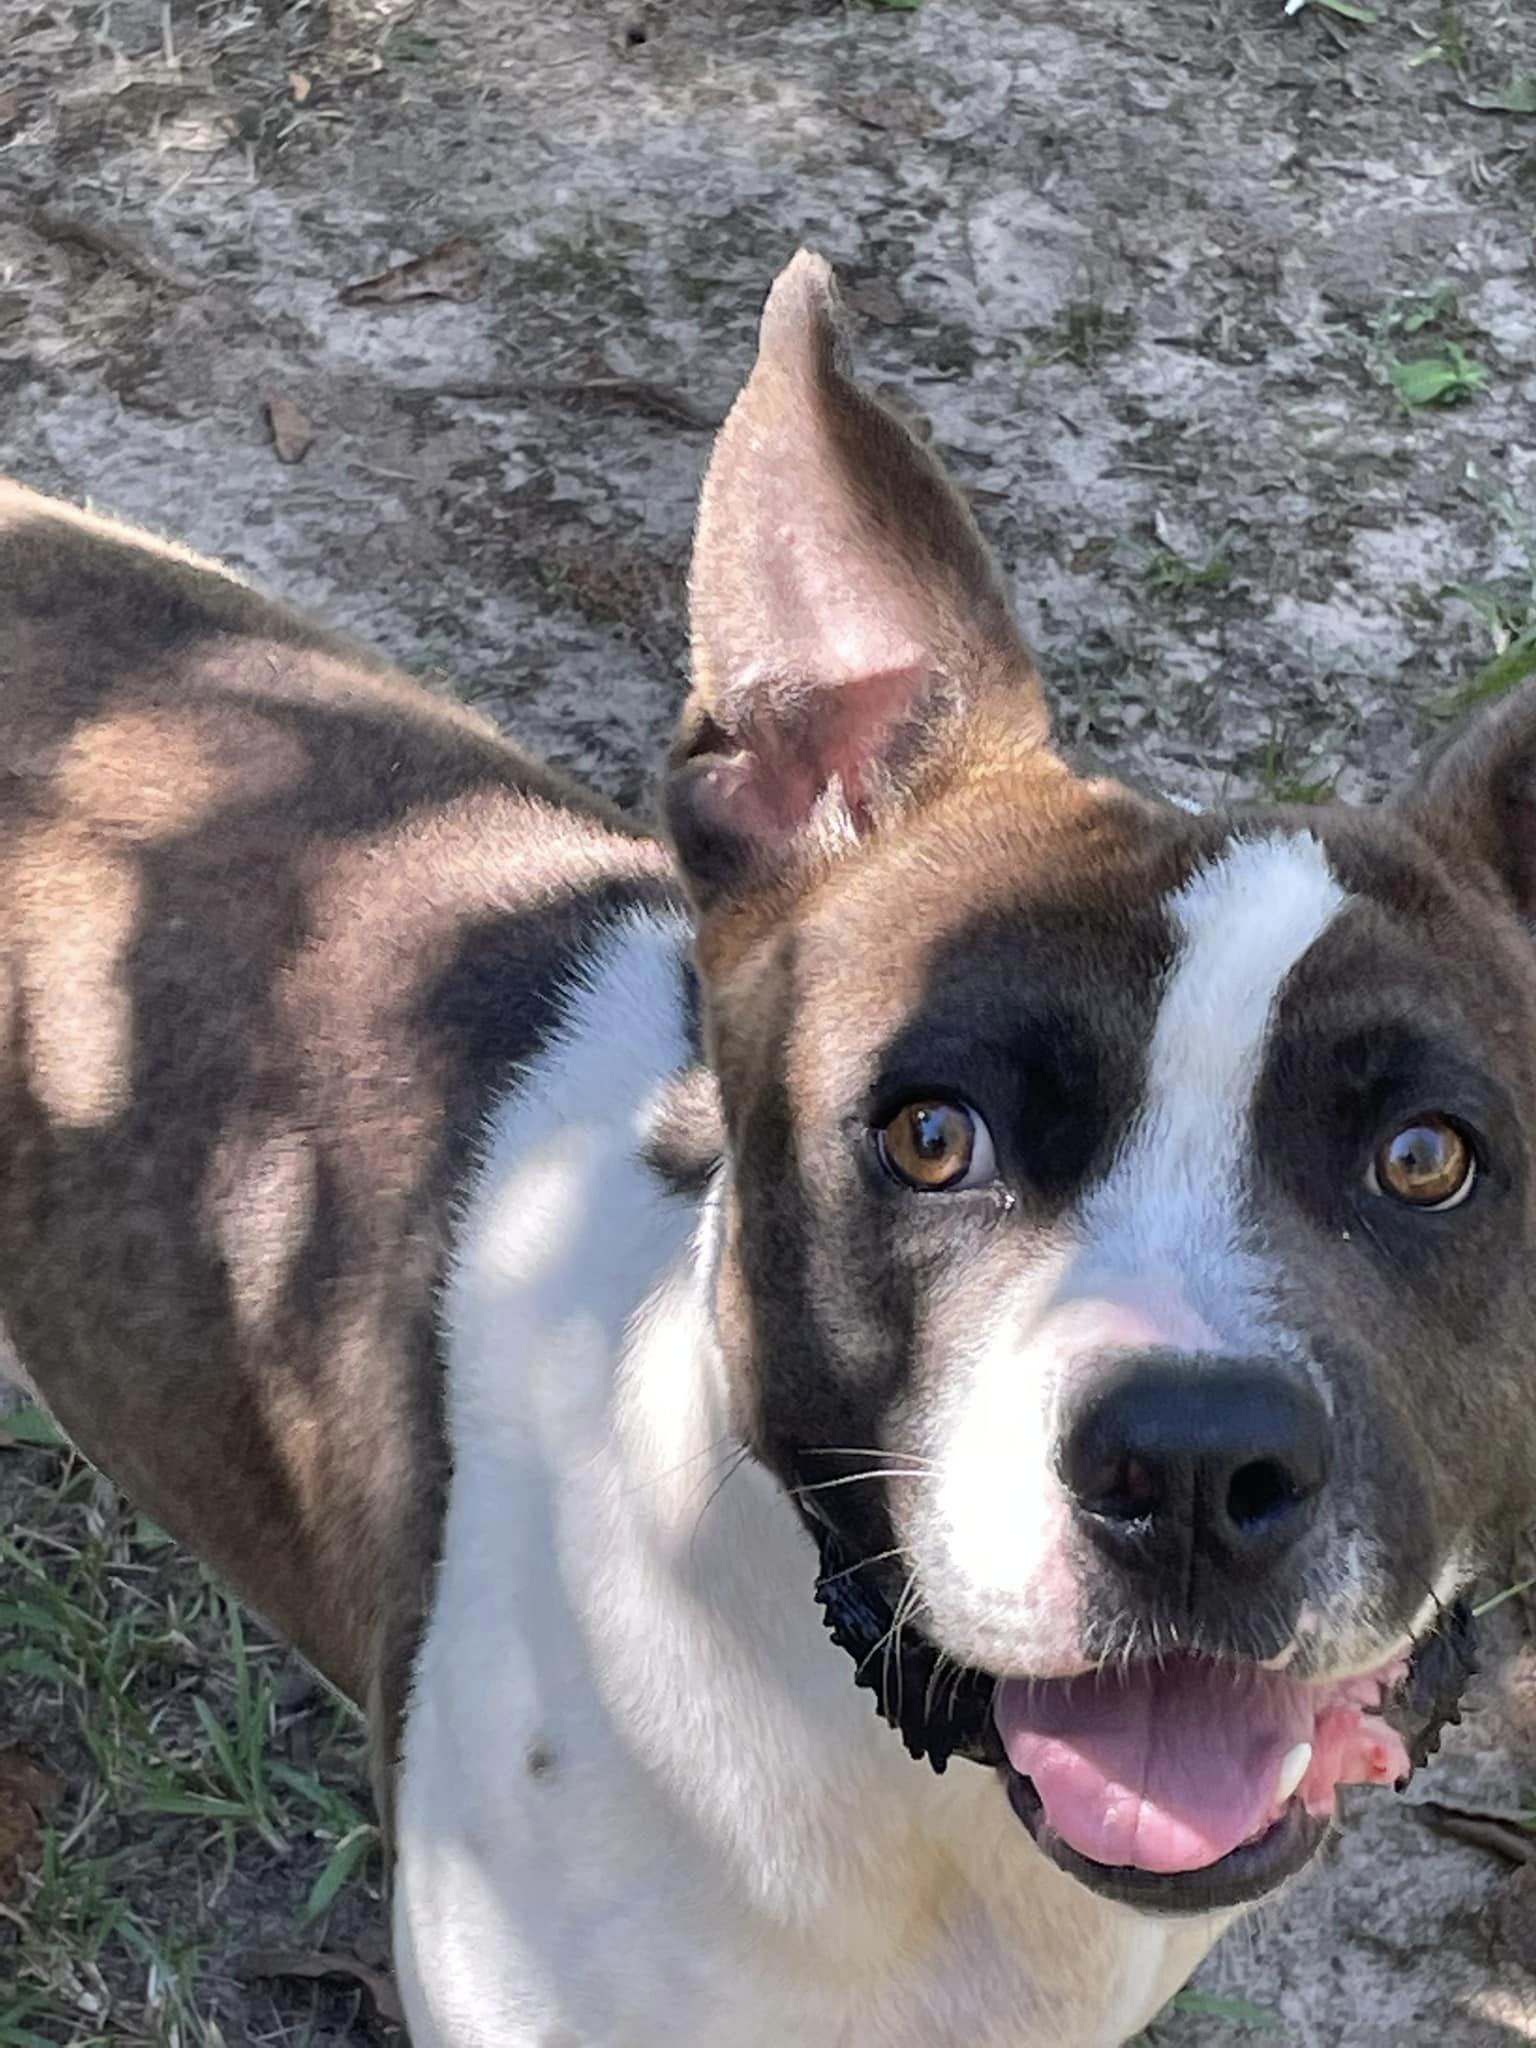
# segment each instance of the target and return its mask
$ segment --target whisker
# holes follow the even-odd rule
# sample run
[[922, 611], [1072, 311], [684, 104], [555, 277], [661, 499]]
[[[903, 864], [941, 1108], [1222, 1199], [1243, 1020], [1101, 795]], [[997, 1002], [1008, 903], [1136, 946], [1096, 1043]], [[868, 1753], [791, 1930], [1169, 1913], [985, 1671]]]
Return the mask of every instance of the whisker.
[[903, 1606], [915, 1583], [915, 1566], [909, 1573], [902, 1594], [898, 1600], [891, 1623], [876, 1642], [871, 1646], [857, 1667], [858, 1675], [862, 1674], [875, 1655], [883, 1650], [887, 1651], [887, 1677], [888, 1671], [889, 1645], [901, 1623]]
[[926, 1693], [924, 1710], [926, 1718], [932, 1718], [936, 1693], [943, 1678], [949, 1674], [949, 1693], [947, 1710], [950, 1716], [954, 1716], [960, 1688], [967, 1675], [967, 1669], [955, 1655], [941, 1647], [937, 1647]]
[[949, 1702], [949, 1711], [952, 1717], [956, 1710], [959, 1693], [968, 1676], [967, 1667], [957, 1658], [951, 1657], [950, 1661], [953, 1667], [953, 1674]]
[[834, 1585], [845, 1579], [855, 1575], [866, 1568], [885, 1562], [902, 1554], [899, 1548], [891, 1548], [883, 1552], [874, 1554], [831, 1574], [821, 1577], [817, 1583], [822, 1587]]
[[947, 1653], [940, 1648], [935, 1656], [925, 1689], [924, 1707], [924, 1719], [932, 1720], [935, 1692], [945, 1665]]
[[904, 1692], [905, 1668], [901, 1656], [901, 1632], [918, 1604], [915, 1566], [910, 1573], [893, 1622], [886, 1667], [886, 1690], [889, 1691], [889, 1657], [894, 1654], [896, 1661], [897, 1692], [896, 1715], [898, 1726], [904, 1722]]
[[793, 1486], [788, 1490], [797, 1497], [832, 1490], [857, 1484], [865, 1484], [887, 1479], [919, 1477], [923, 1475], [909, 1469], [889, 1468], [842, 1476], [826, 1481]]
[[800, 1451], [802, 1456], [860, 1457], [882, 1459], [901, 1459], [920, 1469], [934, 1470], [932, 1461], [921, 1456], [887, 1448], [866, 1447], [809, 1446]]
[[736, 1446], [736, 1439], [727, 1432], [677, 1463], [658, 1472], [648, 1473], [633, 1486], [624, 1489], [625, 1495], [639, 1493], [670, 1478], [707, 1458], [712, 1459], [728, 1446]]
[[711, 1507], [751, 1455], [747, 1446], [741, 1446], [701, 1506], [689, 1543], [690, 1560], [702, 1528], [703, 1520]]
[[[723, 1463], [726, 1469], [726, 1478], [750, 1453], [749, 1448], [723, 1436], [714, 1446], [715, 1460], [702, 1474], [684, 1498], [683, 1505], [687, 1505], [719, 1472]], [[729, 1450], [723, 1460], [719, 1455], [728, 1445]], [[684, 1464], [696, 1462], [688, 1459]]]

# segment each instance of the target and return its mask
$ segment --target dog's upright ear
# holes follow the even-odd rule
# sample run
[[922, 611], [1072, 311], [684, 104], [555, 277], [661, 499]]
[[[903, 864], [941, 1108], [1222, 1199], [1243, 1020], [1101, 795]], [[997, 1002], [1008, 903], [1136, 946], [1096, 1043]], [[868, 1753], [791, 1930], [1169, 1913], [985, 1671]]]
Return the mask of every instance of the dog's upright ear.
[[1046, 739], [1047, 720], [1037, 675], [1012, 617], [1000, 575], [970, 515], [932, 456], [851, 380], [837, 324], [833, 275], [823, 258], [801, 251], [775, 281], [763, 315], [757, 364], [717, 440], [702, 493], [691, 579], [693, 686], [672, 756], [666, 797], [669, 829], [700, 907], [780, 872], [801, 851], [854, 839], [906, 798], [983, 700], [1007, 698], [1010, 743], [1034, 750]]
[[1476, 717], [1436, 755], [1395, 802], [1395, 807], [1454, 867], [1491, 877], [1512, 899], [1522, 918], [1536, 923], [1536, 680], [1531, 680]]

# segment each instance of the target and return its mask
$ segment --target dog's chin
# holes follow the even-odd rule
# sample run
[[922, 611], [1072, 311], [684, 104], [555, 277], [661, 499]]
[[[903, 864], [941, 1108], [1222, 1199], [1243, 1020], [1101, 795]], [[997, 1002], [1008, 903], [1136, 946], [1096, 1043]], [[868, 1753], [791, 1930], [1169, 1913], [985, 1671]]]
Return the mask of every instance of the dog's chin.
[[1238, 1909], [1262, 1899], [1300, 1872], [1318, 1852], [1330, 1831], [1328, 1818], [1310, 1814], [1299, 1799], [1292, 1799], [1278, 1818], [1267, 1824], [1256, 1836], [1205, 1867], [1177, 1873], [1149, 1871], [1133, 1865], [1102, 1864], [1077, 1852], [1051, 1827], [1039, 1795], [1030, 1780], [1006, 1765], [999, 1767], [1013, 1811], [1042, 1852], [1051, 1862], [1094, 1894], [1150, 1915], [1173, 1916], [1203, 1915]]

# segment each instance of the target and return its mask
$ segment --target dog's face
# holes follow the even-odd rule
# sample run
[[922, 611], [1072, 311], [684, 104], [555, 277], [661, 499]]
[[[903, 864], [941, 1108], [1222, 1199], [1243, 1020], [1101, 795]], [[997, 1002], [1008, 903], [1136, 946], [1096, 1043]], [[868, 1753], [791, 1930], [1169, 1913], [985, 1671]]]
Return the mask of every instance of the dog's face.
[[1038, 687], [979, 538], [931, 461], [850, 385], [840, 365], [824, 267], [802, 256], [774, 289], [756, 373], [720, 439], [704, 498], [693, 584], [697, 685], [674, 759], [669, 816], [700, 910], [699, 968], [729, 1131], [728, 1225], [717, 1316], [744, 1439], [936, 1659], [933, 1685], [964, 1672], [997, 1681], [990, 1717], [1005, 1791], [1040, 1845], [1089, 1886], [1163, 1911], [1236, 1903], [1269, 1890], [1317, 1848], [1341, 1782], [1399, 1778], [1409, 1757], [1381, 1708], [1415, 1647], [1536, 1496], [1536, 1266], [1528, 1137], [1536, 1128], [1536, 950], [1528, 934], [1536, 703], [1510, 704], [1391, 810], [1192, 814], [1071, 773], [1048, 747]]

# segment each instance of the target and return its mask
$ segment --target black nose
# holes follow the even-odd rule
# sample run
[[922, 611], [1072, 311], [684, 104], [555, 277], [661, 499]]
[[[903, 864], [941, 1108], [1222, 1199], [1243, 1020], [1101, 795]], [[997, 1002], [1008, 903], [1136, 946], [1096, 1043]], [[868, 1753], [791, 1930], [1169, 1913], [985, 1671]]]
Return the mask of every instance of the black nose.
[[1096, 1544], [1117, 1563], [1135, 1570], [1180, 1574], [1175, 1583], [1187, 1586], [1198, 1567], [1232, 1587], [1262, 1579], [1297, 1545], [1314, 1522], [1329, 1472], [1329, 1420], [1318, 1395], [1272, 1366], [1213, 1358], [1141, 1355], [1100, 1381], [1082, 1400], [1065, 1433], [1060, 1467], [1082, 1523]]

